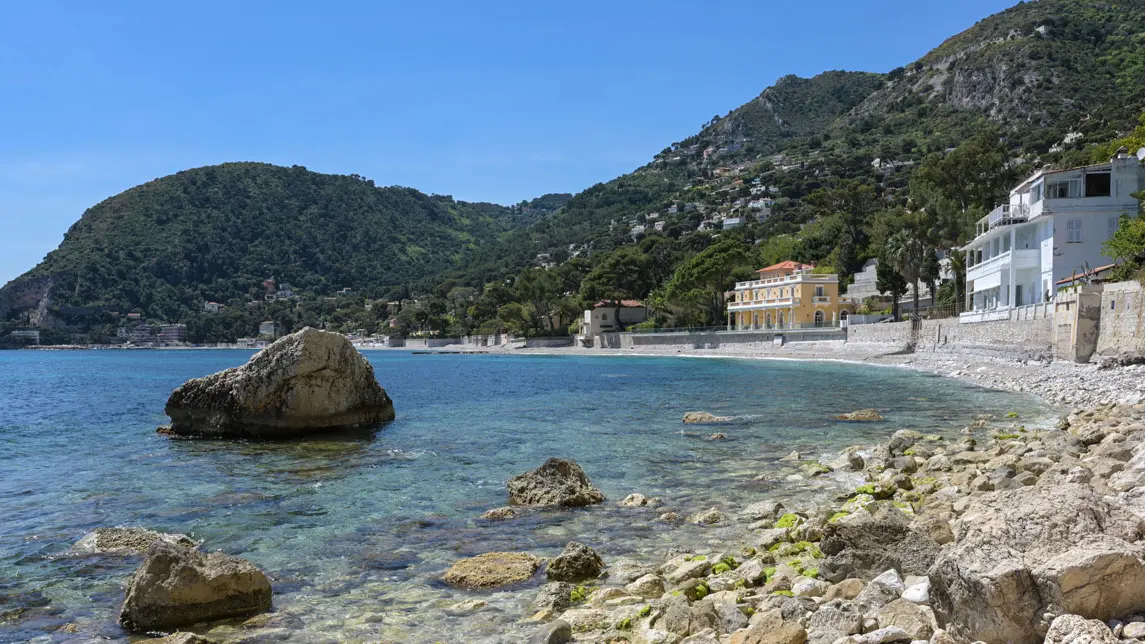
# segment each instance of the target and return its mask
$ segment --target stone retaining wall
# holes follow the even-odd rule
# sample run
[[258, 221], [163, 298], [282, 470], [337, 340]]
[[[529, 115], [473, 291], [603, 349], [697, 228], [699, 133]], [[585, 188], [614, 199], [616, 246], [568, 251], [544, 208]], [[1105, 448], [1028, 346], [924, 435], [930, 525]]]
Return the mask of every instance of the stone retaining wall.
[[780, 346], [787, 344], [803, 342], [839, 341], [846, 340], [846, 332], [840, 329], [830, 328], [826, 329], [808, 329], [777, 331], [766, 331], [674, 333], [620, 333], [621, 348], [626, 349], [645, 347], [675, 346], [696, 349], [717, 349], [724, 346], [732, 346], [748, 348], [760, 348]]
[[1117, 354], [1126, 351], [1145, 351], [1145, 293], [1138, 282], [1120, 282], [1105, 285], [1101, 297], [1100, 325], [1097, 341], [1097, 353], [1101, 355]]
[[865, 324], [848, 326], [847, 344], [876, 344], [887, 345], [899, 350], [907, 348], [911, 342], [911, 322]]
[[1053, 318], [1043, 318], [1023, 320], [1007, 320], [965, 324], [961, 324], [957, 318], [935, 320], [924, 320], [919, 331], [916, 352], [959, 353], [1028, 359], [1048, 359], [1052, 354]]

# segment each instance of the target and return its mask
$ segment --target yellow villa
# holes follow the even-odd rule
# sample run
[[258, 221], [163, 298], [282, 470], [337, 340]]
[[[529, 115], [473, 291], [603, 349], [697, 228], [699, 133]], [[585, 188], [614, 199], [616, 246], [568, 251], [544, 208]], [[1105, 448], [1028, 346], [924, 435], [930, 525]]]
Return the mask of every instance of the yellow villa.
[[729, 329], [738, 330], [815, 328], [837, 326], [853, 312], [853, 304], [840, 299], [838, 274], [813, 274], [814, 266], [790, 261], [786, 261], [757, 271], [760, 276], [758, 280], [736, 283], [734, 297], [728, 304]]

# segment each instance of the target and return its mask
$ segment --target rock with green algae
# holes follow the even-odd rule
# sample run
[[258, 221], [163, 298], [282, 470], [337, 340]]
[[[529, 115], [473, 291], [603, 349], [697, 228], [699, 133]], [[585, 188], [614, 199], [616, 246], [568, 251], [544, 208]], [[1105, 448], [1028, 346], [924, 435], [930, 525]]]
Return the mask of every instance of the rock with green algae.
[[863, 409], [848, 413], [836, 416], [837, 420], [853, 422], [868, 422], [881, 421], [886, 419], [876, 409], [871, 408], [867, 409]]
[[538, 558], [528, 553], [520, 552], [490, 552], [455, 562], [446, 572], [443, 578], [446, 583], [462, 588], [471, 589], [493, 588], [522, 582], [530, 579], [539, 567], [541, 562]]

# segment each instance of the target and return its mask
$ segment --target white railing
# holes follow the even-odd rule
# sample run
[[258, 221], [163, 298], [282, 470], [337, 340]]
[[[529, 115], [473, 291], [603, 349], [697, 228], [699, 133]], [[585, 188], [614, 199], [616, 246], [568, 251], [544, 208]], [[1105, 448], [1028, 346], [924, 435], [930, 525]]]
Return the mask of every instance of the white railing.
[[813, 304], [829, 304], [831, 300], [830, 296], [813, 296]]
[[998, 227], [1027, 221], [1030, 213], [1029, 206], [1022, 204], [1013, 205], [1009, 204], [1002, 204], [976, 223], [976, 234], [980, 236]]
[[729, 310], [740, 310], [756, 308], [756, 309], [771, 308], [780, 308], [794, 306], [798, 306], [801, 301], [799, 298], [792, 298], [787, 298], [766, 300], [764, 299], [751, 301], [731, 302], [728, 304]]
[[838, 276], [833, 274], [815, 274], [808, 272], [797, 272], [790, 275], [776, 278], [764, 279], [746, 282], [738, 282], [735, 287], [735, 290], [744, 290], [756, 288], [797, 283], [801, 282], [826, 283], [832, 283], [838, 281]]
[[1043, 302], [1017, 307], [1002, 306], [994, 309], [974, 310], [962, 313], [959, 317], [959, 323], [963, 324], [970, 323], [1011, 320], [1016, 321], [1042, 319], [1052, 317], [1053, 313], [1053, 300], [1049, 302]]

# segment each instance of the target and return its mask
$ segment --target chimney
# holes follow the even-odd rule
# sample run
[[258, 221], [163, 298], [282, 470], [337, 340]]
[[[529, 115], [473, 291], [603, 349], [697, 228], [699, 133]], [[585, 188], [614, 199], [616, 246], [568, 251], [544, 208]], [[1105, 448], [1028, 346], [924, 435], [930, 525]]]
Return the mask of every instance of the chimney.
[[1129, 159], [1129, 151], [1127, 147], [1121, 146], [1117, 151], [1113, 159]]

